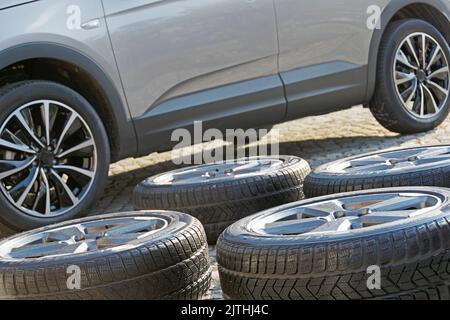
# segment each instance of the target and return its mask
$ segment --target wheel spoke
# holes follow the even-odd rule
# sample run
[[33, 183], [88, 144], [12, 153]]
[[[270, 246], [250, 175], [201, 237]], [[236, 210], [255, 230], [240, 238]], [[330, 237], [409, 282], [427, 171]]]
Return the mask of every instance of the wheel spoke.
[[399, 195], [391, 198], [366, 207], [363, 209], [369, 209], [373, 211], [396, 211], [404, 209], [413, 208], [419, 208], [426, 199], [423, 197], [407, 197]]
[[294, 209], [304, 217], [326, 217], [330, 215], [330, 214], [334, 212], [343, 210], [342, 204], [336, 200], [337, 201], [329, 201], [315, 205], [306, 206], [299, 208]]
[[397, 55], [397, 61], [401, 63], [403, 65], [409, 68], [414, 70], [418, 70], [418, 67], [414, 66], [409, 62], [407, 57], [403, 51], [403, 50], [400, 49]]
[[406, 73], [398, 71], [396, 73], [396, 79], [395, 81], [397, 86], [405, 83], [410, 82], [416, 79], [416, 77], [414, 73]]
[[380, 211], [373, 213], [368, 214], [361, 217], [360, 218], [361, 221], [364, 226], [369, 226], [382, 224], [387, 223], [396, 222], [394, 221], [404, 220], [410, 217], [411, 214], [412, 213], [406, 210], [404, 211], [390, 211], [384, 212]]
[[9, 137], [11, 141], [15, 144], [19, 145], [26, 146], [26, 143], [25, 143], [9, 130], [10, 129], [5, 129], [4, 134]]
[[41, 169], [41, 175], [45, 188], [45, 215], [49, 215], [51, 212], [51, 200], [50, 187], [48, 179], [43, 169]]
[[36, 156], [34, 156], [26, 160], [20, 161], [18, 161], [0, 160], [0, 180], [2, 180], [26, 169], [36, 160]]
[[318, 228], [327, 223], [327, 220], [320, 219], [316, 218], [307, 218], [305, 219], [299, 219], [284, 221], [270, 223], [265, 226], [265, 231], [270, 234], [289, 235], [300, 234], [308, 232]]
[[90, 178], [93, 178], [95, 173], [96, 172], [84, 169], [69, 165], [56, 165], [52, 167], [56, 170], [69, 171], [76, 172]]
[[338, 232], [347, 231], [352, 229], [353, 222], [358, 220], [360, 218], [354, 217], [344, 217], [346, 218], [341, 218], [327, 222], [321, 226], [312, 230], [311, 229], [311, 233], [328, 232]]
[[45, 187], [43, 184], [42, 178], [40, 170], [39, 171], [39, 181], [38, 190], [35, 197], [32, 208], [33, 211], [36, 211], [38, 205], [42, 198], [45, 194], [46, 190], [45, 191]]
[[348, 172], [365, 172], [363, 171], [371, 172], [383, 170], [388, 169], [392, 167], [392, 165], [386, 162], [382, 163], [376, 163], [372, 165], [369, 165], [351, 168], [347, 169]]
[[425, 68], [426, 66], [426, 60], [427, 46], [426, 42], [427, 40], [425, 34], [422, 34], [421, 40], [422, 44], [422, 67]]
[[106, 248], [110, 247], [123, 245], [128, 243], [129, 242], [137, 240], [141, 237], [142, 237], [142, 234], [136, 233], [129, 233], [125, 234], [111, 236], [101, 237], [100, 239], [96, 240], [96, 244], [98, 249]]
[[71, 113], [71, 114], [67, 122], [64, 127], [62, 132], [58, 140], [55, 148], [55, 152], [58, 153], [61, 145], [68, 131], [71, 127], [77, 118], [77, 116], [75, 113]]
[[414, 156], [418, 158], [419, 159], [423, 159], [446, 154], [450, 154], [450, 148], [448, 147], [439, 147], [437, 148], [432, 148], [428, 149], [428, 147], [426, 150], [419, 152]]
[[369, 166], [382, 164], [386, 164], [386, 159], [376, 156], [375, 157], [365, 158], [358, 159], [349, 161], [350, 166], [353, 167], [365, 167]]
[[107, 230], [104, 235], [107, 237], [117, 235], [121, 235], [129, 233], [135, 233], [141, 231], [151, 231], [151, 229], [149, 229], [151, 225], [149, 221], [143, 220], [145, 221], [140, 221], [132, 220], [130, 223], [122, 224], [118, 226], [108, 229]]
[[41, 147], [44, 148], [46, 147], [35, 134], [28, 124], [24, 117], [23, 116], [20, 110], [15, 113], [14, 114], [16, 118], [17, 118], [21, 125], [26, 131], [31, 138]]
[[450, 159], [450, 155], [446, 154], [448, 155], [443, 155], [426, 158], [420, 159], [414, 162], [419, 165], [421, 164], [434, 163], [442, 161], [449, 161]]
[[67, 242], [61, 241], [56, 242], [44, 243], [32, 245], [12, 249], [10, 253], [11, 258], [17, 259], [30, 258], [36, 258], [40, 257], [45, 256], [56, 251], [61, 250], [67, 247]]
[[21, 145], [9, 142], [3, 139], [0, 139], [0, 147], [20, 152], [31, 154], [36, 154], [36, 151], [35, 151], [31, 149], [27, 146], [25, 145]]
[[422, 87], [423, 86], [419, 86], [420, 92], [420, 108], [419, 112], [420, 116], [424, 116], [425, 112], [425, 102], [424, 91]]
[[424, 85], [421, 85], [422, 88], [424, 92], [426, 92], [430, 99], [429, 99], [433, 108], [433, 113], [437, 113], [439, 110], [439, 108], [433, 95], [429, 89]]
[[31, 190], [37, 180], [39, 174], [39, 170], [38, 168], [34, 168], [31, 173], [29, 177], [30, 179], [23, 180], [24, 184], [19, 187], [17, 187], [13, 188], [10, 192], [11, 195], [13, 195], [17, 192], [18, 192], [24, 188], [25, 188], [16, 203], [17, 207], [22, 207], [23, 204]]
[[442, 87], [436, 83], [430, 80], [429, 81], [428, 79], [427, 84], [432, 86], [434, 88], [438, 90], [438, 92], [440, 92], [445, 98], [449, 93], [450, 92], [446, 89]]
[[83, 142], [61, 153], [56, 156], [58, 158], [64, 158], [73, 153], [80, 150], [90, 147], [94, 145], [94, 141], [91, 139], [88, 140]]
[[409, 37], [406, 41], [407, 45], [411, 55], [412, 55], [418, 67], [420, 67], [420, 63], [415, 49], [412, 43], [410, 38]]
[[69, 187], [58, 174], [55, 170], [52, 169], [51, 172], [52, 175], [58, 182], [63, 188], [66, 194], [70, 199], [73, 205], [75, 205], [79, 203], [79, 199], [74, 195], [72, 191]]
[[41, 113], [43, 121], [47, 148], [50, 144], [50, 129], [51, 131], [50, 124], [50, 105], [49, 101], [44, 101], [43, 105], [41, 107]]
[[429, 72], [430, 69], [434, 64], [441, 51], [440, 45], [436, 44], [431, 54], [431, 57], [429, 62], [427, 66], [426, 65], [426, 70], [428, 70]]
[[[402, 93], [401, 93], [403, 100], [406, 103], [404, 104], [409, 104], [412, 100], [417, 90], [417, 80], [415, 80], [411, 86]], [[406, 100], [405, 98], [406, 95]]]
[[446, 66], [445, 66], [431, 73], [427, 78], [428, 79], [439, 78], [438, 75], [447, 74], [447, 76], [449, 72], [449, 68]]

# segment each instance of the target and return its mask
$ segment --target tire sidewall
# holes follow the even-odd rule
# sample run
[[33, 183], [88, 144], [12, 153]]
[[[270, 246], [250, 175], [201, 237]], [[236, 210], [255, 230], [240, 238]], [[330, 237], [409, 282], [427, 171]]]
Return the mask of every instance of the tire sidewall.
[[93, 135], [97, 149], [97, 169], [94, 180], [89, 192], [81, 202], [74, 208], [59, 217], [40, 218], [29, 215], [17, 209], [7, 198], [1, 191], [0, 194], [0, 220], [8, 226], [17, 230], [27, 230], [71, 219], [79, 216], [85, 214], [85, 211], [102, 190], [107, 178], [110, 160], [110, 149], [106, 131], [101, 120], [88, 101], [79, 94], [71, 89], [60, 84], [44, 81], [33, 81], [15, 85], [11, 88], [5, 88], [6, 93], [0, 96], [0, 124], [3, 124], [6, 119], [16, 110], [20, 107], [32, 101], [39, 100], [53, 100], [64, 104], [74, 109], [83, 119], [87, 124]]

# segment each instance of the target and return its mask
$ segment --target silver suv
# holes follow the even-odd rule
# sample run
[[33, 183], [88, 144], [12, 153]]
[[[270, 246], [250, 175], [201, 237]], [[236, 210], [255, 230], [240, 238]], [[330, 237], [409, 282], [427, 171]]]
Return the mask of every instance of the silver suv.
[[196, 119], [218, 129], [261, 127], [305, 116], [322, 114], [364, 103], [384, 127], [399, 133], [414, 133], [433, 129], [447, 117], [449, 110], [449, 80], [450, 2], [442, 0], [350, 0], [342, 1], [314, 0], [1, 0], [0, 8], [0, 220], [14, 229], [27, 229], [80, 216], [102, 190], [110, 162], [171, 148], [170, 133], [177, 128], [191, 128]]

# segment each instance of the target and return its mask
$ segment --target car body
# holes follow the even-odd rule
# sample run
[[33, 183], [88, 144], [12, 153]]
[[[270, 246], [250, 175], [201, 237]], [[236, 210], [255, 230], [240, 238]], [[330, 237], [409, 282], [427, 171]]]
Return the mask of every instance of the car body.
[[[114, 127], [117, 132], [116, 159], [138, 154], [143, 154], [169, 143], [169, 132], [174, 128], [190, 125], [194, 120], [217, 121], [217, 126], [246, 127], [281, 122], [303, 116], [329, 112], [369, 101], [374, 89], [376, 54], [382, 31], [367, 28], [367, 8], [371, 5], [378, 5], [383, 9], [382, 26], [404, 7], [417, 1], [355, 0], [342, 2], [294, 0], [200, 0], [196, 1], [118, 0], [100, 0], [62, 1], [43, 0], [10, 7], [23, 1], [8, 1], [1, 6], [10, 8], [0, 11], [0, 69], [27, 59], [46, 58], [64, 61], [88, 71], [109, 98], [109, 106], [114, 114]], [[67, 28], [68, 8], [74, 5], [80, 6], [82, 23], [98, 19], [101, 27], [88, 30]], [[424, 1], [442, 12], [450, 12], [450, 4], [445, 1]]]
[[[224, 128], [262, 127], [306, 116], [323, 114], [360, 104], [367, 104], [373, 97], [376, 87], [378, 54], [383, 35], [390, 22], [406, 18], [422, 19], [441, 31], [446, 39], [450, 39], [450, 2], [441, 0], [348, 0], [344, 1], [268, 0], [43, 0], [34, 1], [6, 0], [0, 7], [0, 86], [24, 79], [48, 80], [61, 83], [80, 93], [94, 108], [105, 126], [111, 150], [111, 161], [168, 149], [171, 145], [171, 133], [178, 128], [191, 128], [195, 121], [203, 121], [205, 127]], [[369, 28], [370, 6], [380, 7], [380, 28]]]

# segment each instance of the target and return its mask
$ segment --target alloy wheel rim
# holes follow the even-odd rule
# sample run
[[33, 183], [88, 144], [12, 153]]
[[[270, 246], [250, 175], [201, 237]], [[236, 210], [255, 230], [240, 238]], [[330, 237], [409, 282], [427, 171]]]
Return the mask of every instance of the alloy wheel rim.
[[449, 86], [450, 72], [447, 59], [443, 50], [437, 41], [431, 36], [425, 33], [419, 32], [407, 36], [402, 42], [397, 50], [393, 70], [394, 82], [397, 94], [404, 108], [410, 113], [419, 118], [429, 118], [434, 116], [442, 110], [448, 99], [449, 93]]
[[436, 196], [424, 193], [403, 193], [389, 192], [387, 193], [369, 194], [314, 201], [310, 203], [297, 206], [252, 220], [248, 225], [248, 229], [259, 234], [267, 235], [288, 236], [296, 235], [309, 236], [318, 236], [330, 234], [346, 234], [358, 229], [368, 229], [388, 224], [400, 223], [417, 219], [433, 212], [441, 206], [443, 200]]
[[167, 220], [157, 217], [152, 217], [132, 216], [121, 218], [113, 218], [84, 222], [51, 229], [43, 231], [30, 232], [17, 237], [9, 241], [5, 241], [0, 247], [0, 257], [9, 260], [43, 258], [97, 252], [97, 251], [114, 250], [120, 247], [149, 237], [165, 229], [170, 224]]
[[64, 214], [77, 206], [88, 194], [92, 186], [97, 168], [97, 148], [90, 128], [81, 116], [72, 108], [60, 102], [49, 100], [36, 100], [21, 106], [8, 117], [0, 129], [0, 188], [2, 193], [16, 208], [29, 215], [41, 218], [57, 217]]
[[408, 170], [423, 168], [428, 166], [432, 166], [450, 164], [450, 146], [438, 146], [434, 147], [422, 147], [381, 152], [365, 156], [355, 158], [345, 161], [333, 163], [326, 168], [327, 172], [338, 173], [360, 174], [370, 172], [391, 171], [407, 169]]
[[276, 157], [270, 157], [264, 158], [259, 158], [241, 159], [219, 163], [208, 164], [180, 170], [177, 170], [157, 176], [154, 180], [155, 183], [162, 184], [198, 183], [209, 181], [213, 179], [232, 178], [238, 178], [258, 175], [283, 165], [284, 161]]

